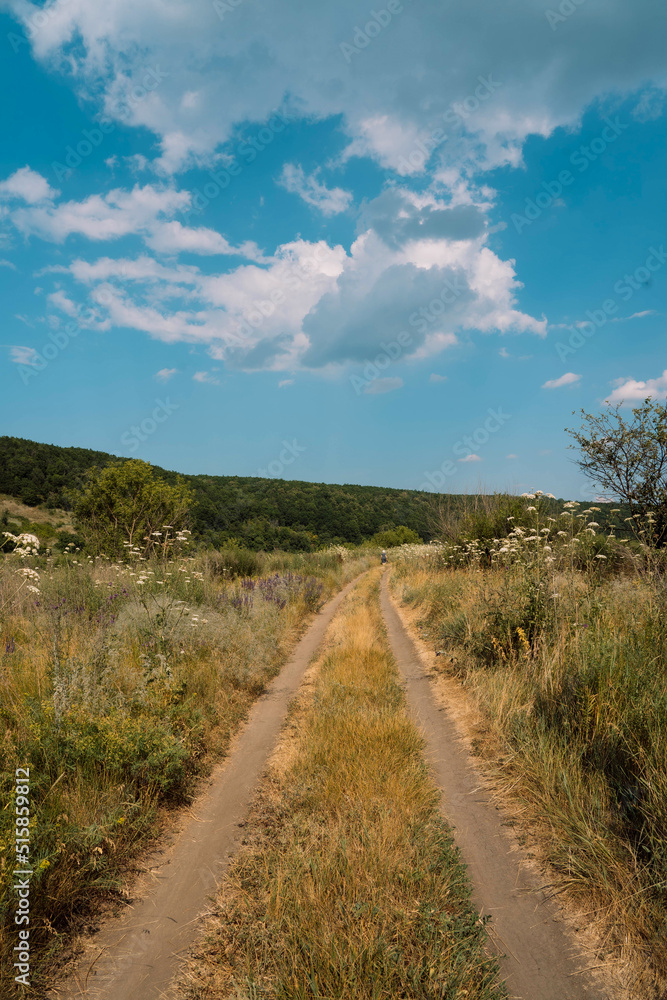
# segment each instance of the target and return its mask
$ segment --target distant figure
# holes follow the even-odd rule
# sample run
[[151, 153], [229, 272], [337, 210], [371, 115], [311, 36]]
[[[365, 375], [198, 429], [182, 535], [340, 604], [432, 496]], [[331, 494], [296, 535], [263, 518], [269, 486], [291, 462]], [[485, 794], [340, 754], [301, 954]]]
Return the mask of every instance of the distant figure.
[[388, 561], [387, 560], [386, 551], [382, 549], [381, 559], [381, 563], [384, 564]]

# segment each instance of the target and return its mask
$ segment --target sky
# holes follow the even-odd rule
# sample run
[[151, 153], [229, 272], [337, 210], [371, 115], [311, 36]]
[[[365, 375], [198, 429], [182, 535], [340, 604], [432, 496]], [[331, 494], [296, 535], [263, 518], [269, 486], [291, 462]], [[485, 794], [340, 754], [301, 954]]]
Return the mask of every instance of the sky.
[[578, 428], [585, 413], [667, 397], [664, 319], [667, 308], [666, 158], [667, 6], [656, 0], [467, 0], [343, 0], [327, 5], [295, 0], [53, 0], [45, 4], [0, 0], [1, 145], [0, 150], [0, 433], [61, 445], [94, 448], [189, 473], [254, 476], [453, 492], [539, 489], [576, 500], [597, 495], [578, 470], [567, 427]]

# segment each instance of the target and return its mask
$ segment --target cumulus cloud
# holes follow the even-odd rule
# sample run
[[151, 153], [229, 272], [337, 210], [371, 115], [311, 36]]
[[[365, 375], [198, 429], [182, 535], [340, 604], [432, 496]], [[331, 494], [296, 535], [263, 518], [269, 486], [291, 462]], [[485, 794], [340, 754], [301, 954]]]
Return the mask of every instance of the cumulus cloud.
[[288, 191], [297, 195], [310, 206], [316, 208], [326, 216], [338, 214], [346, 210], [352, 201], [352, 193], [338, 187], [330, 189], [317, 180], [317, 172], [306, 175], [302, 167], [288, 162], [284, 167], [278, 183]]
[[542, 386], [542, 388], [550, 389], [554, 389], [574, 384], [580, 381], [582, 376], [574, 373], [568, 372], [556, 379], [546, 381]]
[[156, 373], [154, 377], [159, 380], [163, 382], [170, 380], [179, 370], [175, 368], [163, 368]]
[[458, 459], [459, 462], [468, 463], [473, 462], [477, 462], [482, 461], [481, 457], [476, 454], [472, 453], [462, 458]]
[[667, 368], [662, 374], [656, 378], [643, 381], [627, 378], [621, 378], [612, 383], [615, 387], [613, 391], [605, 401], [609, 404], [629, 404], [635, 402], [642, 402], [648, 397], [660, 400], [667, 400]]
[[[476, 208], [473, 216], [460, 217], [432, 195], [399, 190], [366, 205], [366, 225], [349, 249], [300, 239], [281, 244], [271, 256], [261, 253], [253, 242], [234, 248], [222, 234], [207, 227], [187, 227], [171, 216], [190, 201], [190, 194], [172, 187], [147, 185], [83, 199], [19, 209], [10, 216], [22, 232], [60, 243], [73, 233], [97, 243], [134, 235], [151, 253], [119, 258], [106, 256], [90, 261], [78, 257], [68, 265], [54, 265], [39, 272], [70, 276], [98, 308], [100, 329], [115, 326], [142, 331], [163, 341], [207, 344], [212, 357], [243, 368], [294, 369], [367, 362], [385, 351], [392, 357], [397, 342], [401, 358], [427, 358], [455, 345], [462, 331], [545, 334], [547, 322], [519, 311], [516, 298], [520, 286], [512, 261], [503, 261], [485, 245], [488, 235]], [[245, 257], [246, 263], [223, 262], [223, 270], [205, 271], [177, 260], [181, 253]], [[50, 306], [72, 316], [77, 315], [76, 290], [59, 288], [48, 297]]]
[[43, 205], [15, 210], [10, 214], [11, 221], [24, 235], [33, 235], [52, 242], [61, 243], [71, 234], [77, 234], [93, 241], [115, 239], [132, 234], [150, 232], [161, 216], [170, 216], [190, 203], [190, 193], [169, 187], [158, 188], [152, 185], [141, 187], [137, 185], [130, 191], [123, 189], [115, 189], [102, 196], [95, 194], [83, 200]]
[[40, 174], [29, 167], [25, 166], [0, 183], [0, 198], [9, 199], [17, 199], [32, 205], [38, 203], [50, 200], [60, 192], [51, 188], [47, 180]]
[[[505, 9], [502, 18], [489, 16], [489, 0], [456, 0], [452, 5], [426, 0], [418, 9], [407, 6], [372, 44], [346, 61], [340, 47], [351, 43], [361, 19], [357, 0], [341, 0], [337, 4], [277, 5], [265, 0], [240, 5], [222, 27], [211, 0], [107, 0], [103, 7], [80, 0], [52, 0], [47, 21], [33, 17], [41, 8], [25, 0], [8, 0], [8, 5], [29, 36], [35, 57], [51, 67], [61, 67], [82, 91], [98, 94], [105, 111], [132, 125], [150, 128], [161, 144], [160, 168], [171, 171], [212, 157], [241, 121], [263, 122], [286, 95], [302, 117], [339, 116], [354, 155], [368, 155], [406, 175], [421, 169], [416, 153], [438, 127], [448, 135], [431, 154], [442, 167], [459, 173], [468, 161], [481, 167], [520, 162], [522, 145], [528, 134], [547, 135], [557, 126], [577, 124], [583, 109], [602, 93], [637, 90], [652, 80], [648, 96], [637, 104], [637, 117], [657, 115], [665, 83], [663, 44], [667, 10], [651, 0], [609, 0], [604, 4], [587, 4], [576, 12], [576, 31], [550, 31], [543, 5], [534, 0], [519, 0]], [[149, 69], [160, 83], [152, 89], [142, 84]], [[130, 99], [143, 86], [142, 100]], [[420, 53], [416, 72], [414, 52]]]

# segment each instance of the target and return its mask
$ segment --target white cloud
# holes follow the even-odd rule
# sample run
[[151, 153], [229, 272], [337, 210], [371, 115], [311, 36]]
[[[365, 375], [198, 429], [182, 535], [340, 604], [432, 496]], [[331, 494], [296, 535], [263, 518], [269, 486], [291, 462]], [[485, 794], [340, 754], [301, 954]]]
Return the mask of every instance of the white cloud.
[[[156, 224], [145, 238], [146, 245], [157, 252], [171, 254], [186, 252], [202, 255], [236, 255], [243, 252], [233, 247], [218, 231], [203, 227], [195, 228], [183, 226], [178, 220]], [[250, 243], [245, 246], [248, 253], [243, 255], [254, 257], [260, 255], [255, 245]]]
[[26, 235], [35, 235], [45, 240], [61, 243], [71, 234], [78, 234], [94, 241], [114, 239], [133, 234], [151, 232], [162, 215], [170, 216], [189, 205], [190, 193], [169, 187], [157, 188], [151, 185], [141, 187], [137, 185], [131, 191], [115, 189], [102, 196], [95, 194], [80, 202], [73, 201], [14, 210], [10, 217], [18, 229]]
[[317, 180], [317, 171], [307, 176], [302, 167], [291, 163], [285, 163], [278, 183], [288, 191], [297, 195], [309, 205], [316, 208], [326, 216], [338, 214], [346, 210], [352, 201], [352, 193], [338, 187], [330, 189]]
[[457, 460], [460, 462], [467, 463], [473, 462], [477, 462], [482, 461], [481, 457], [474, 453], [466, 456]]
[[[96, 241], [135, 234], [155, 253], [237, 254], [249, 261], [228, 270], [205, 272], [195, 265], [160, 261], [145, 253], [134, 258], [75, 259], [67, 266], [54, 264], [40, 272], [67, 276], [85, 287], [86, 307], [95, 302], [100, 314], [92, 325], [136, 329], [164, 341], [208, 344], [210, 356], [235, 366], [280, 370], [368, 362], [384, 349], [381, 344], [402, 339], [401, 357], [416, 359], [431, 357], [457, 344], [461, 331], [545, 333], [546, 322], [517, 310], [516, 293], [520, 286], [511, 261], [503, 261], [486, 246], [485, 218], [474, 205], [452, 210], [431, 194], [418, 195], [400, 188], [365, 205], [360, 234], [347, 254], [343, 247], [297, 240], [280, 245], [272, 255], [263, 256], [252, 242], [235, 248], [218, 232], [209, 228], [192, 228], [165, 217], [190, 200], [187, 192], [149, 186], [73, 202], [14, 213], [18, 226], [54, 241], [76, 231]], [[58, 287], [49, 304], [72, 316], [77, 312], [75, 292]]]
[[31, 205], [50, 200], [60, 192], [51, 188], [47, 180], [40, 174], [29, 167], [29, 165], [19, 169], [8, 178], [0, 183], [0, 198], [12, 198], [21, 200]]
[[[160, 167], [168, 171], [211, 160], [240, 122], [264, 122], [287, 94], [300, 115], [314, 120], [338, 115], [351, 143], [351, 155], [369, 155], [407, 175], [423, 169], [418, 147], [437, 127], [448, 134], [432, 155], [442, 173], [460, 177], [469, 166], [520, 165], [523, 142], [528, 135], [548, 135], [557, 125], [576, 126], [585, 108], [601, 95], [638, 92], [635, 114], [643, 120], [661, 113], [665, 87], [664, 39], [667, 10], [651, 0], [611, 0], [576, 11], [576, 31], [550, 31], [543, 7], [530, 0], [509, 4], [502, 18], [489, 17], [488, 0], [423, 1], [418, 10], [407, 4], [380, 37], [346, 61], [339, 46], [352, 41], [360, 17], [358, 0], [339, 0], [337, 4], [279, 5], [263, 0], [240, 6], [222, 27], [211, 0], [107, 0], [103, 6], [80, 0], [52, 0], [46, 19], [34, 20], [41, 7], [26, 0], [8, 0], [8, 6], [25, 28], [37, 60], [62, 71], [84, 93], [97, 95], [105, 112], [129, 125], [146, 127], [158, 136], [161, 147]], [[414, 66], [413, 52], [419, 52], [419, 68]]]
[[34, 348], [25, 346], [12, 346], [10, 349], [10, 356], [12, 361], [17, 364], [35, 366], [39, 361], [39, 357], [38, 353]]
[[629, 320], [637, 318], [644, 318], [648, 316], [655, 315], [657, 310], [644, 310], [642, 311], [636, 312], [630, 315], [627, 319]]
[[667, 369], [657, 378], [641, 381], [630, 378], [621, 378], [612, 383], [615, 387], [613, 391], [605, 401], [609, 404], [641, 402], [650, 397], [659, 400], [667, 400]]
[[160, 381], [165, 382], [171, 379], [174, 375], [178, 373], [178, 369], [174, 368], [163, 368], [156, 373], [154, 377]]
[[194, 380], [200, 383], [213, 384], [217, 385], [220, 384], [219, 381], [212, 373], [203, 371], [198, 371], [193, 376], [193, 380]]
[[294, 384], [295, 379], [285, 379], [278, 382], [278, 388], [282, 388], [292, 384]]
[[513, 460], [518, 459], [518, 455], [513, 453], [510, 453], [506, 455], [506, 459], [511, 460]]
[[16, 265], [12, 262], [8, 260], [4, 259], [0, 259], [0, 267], [4, 267], [8, 268], [12, 270], [17, 270]]
[[403, 379], [399, 377], [388, 377], [384, 378], [378, 378], [371, 382], [364, 390], [365, 394], [384, 394], [402, 388], [404, 384]]
[[432, 373], [429, 378], [430, 383], [439, 383], [447, 381], [448, 377], [437, 373]]
[[569, 385], [575, 384], [583, 377], [574, 373], [568, 372], [558, 378], [553, 380], [549, 380], [543, 384], [542, 388], [550, 389], [554, 389]]

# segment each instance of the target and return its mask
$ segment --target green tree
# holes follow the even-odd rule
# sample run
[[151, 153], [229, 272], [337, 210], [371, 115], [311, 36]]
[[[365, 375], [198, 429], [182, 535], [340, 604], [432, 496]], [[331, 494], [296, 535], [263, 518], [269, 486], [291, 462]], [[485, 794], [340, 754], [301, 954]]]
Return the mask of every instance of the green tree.
[[641, 405], [632, 409], [632, 420], [625, 419], [620, 412], [621, 403], [596, 415], [586, 414], [582, 409], [583, 425], [579, 431], [568, 429], [582, 452], [582, 457], [576, 462], [591, 482], [628, 504], [633, 527], [638, 536], [650, 544], [661, 546], [667, 541], [667, 406], [647, 397]]
[[390, 528], [377, 532], [372, 539], [373, 543], [384, 548], [396, 547], [405, 544], [422, 544], [422, 538], [415, 531], [404, 525], [400, 525], [394, 528]]
[[138, 547], [145, 554], [161, 543], [166, 525], [173, 529], [172, 534], [186, 528], [188, 511], [193, 500], [193, 493], [180, 478], [173, 486], [156, 477], [151, 464], [140, 460], [132, 459], [90, 471], [87, 484], [74, 497], [74, 511], [77, 526], [90, 548], [115, 556], [122, 553], [127, 544]]

